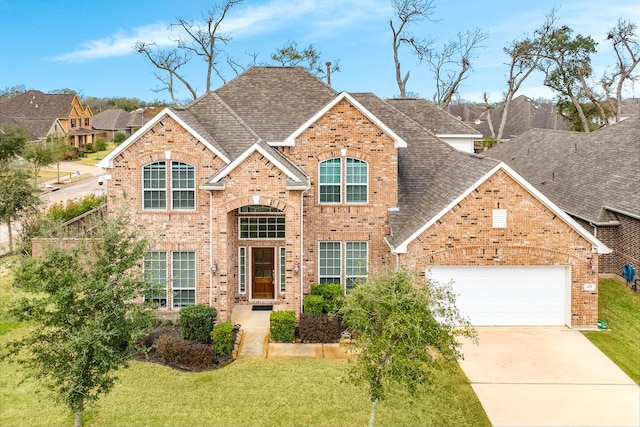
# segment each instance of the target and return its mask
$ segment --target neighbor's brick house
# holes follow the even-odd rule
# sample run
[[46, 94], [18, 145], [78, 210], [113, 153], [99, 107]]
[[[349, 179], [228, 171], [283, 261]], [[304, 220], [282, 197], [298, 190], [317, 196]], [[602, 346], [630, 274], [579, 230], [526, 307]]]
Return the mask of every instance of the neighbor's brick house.
[[[477, 310], [503, 312], [494, 319], [478, 316], [477, 324], [566, 324], [572, 326], [595, 326], [597, 318], [597, 290], [592, 269], [607, 248], [503, 163], [483, 157], [455, 150], [434, 136], [430, 123], [419, 122], [373, 94], [338, 93], [302, 68], [256, 67], [184, 108], [164, 109], [100, 163], [109, 170], [108, 190], [111, 195], [123, 194], [136, 224], [152, 238], [153, 250], [144, 259], [145, 274], [158, 285], [146, 294], [168, 311], [195, 303], [214, 305], [224, 320], [236, 304], [272, 304], [299, 312], [313, 282], [341, 282], [347, 294], [360, 278], [404, 263], [424, 275], [447, 265], [470, 268], [510, 266], [499, 271], [524, 273], [512, 288], [501, 285], [509, 304], [485, 301], [480, 308], [474, 306], [475, 297], [465, 299], [465, 278], [458, 278], [463, 312], [474, 320]], [[555, 313], [541, 320], [526, 315], [509, 319], [507, 306], [516, 300], [527, 313], [546, 309], [544, 299], [527, 296], [528, 290], [548, 292], [556, 293]], [[546, 267], [560, 280], [547, 286]], [[538, 282], [526, 282], [531, 269], [539, 274]], [[441, 270], [439, 274], [456, 276], [455, 270]], [[109, 209], [118, 208], [114, 198]], [[480, 276], [492, 270], [477, 270]]]

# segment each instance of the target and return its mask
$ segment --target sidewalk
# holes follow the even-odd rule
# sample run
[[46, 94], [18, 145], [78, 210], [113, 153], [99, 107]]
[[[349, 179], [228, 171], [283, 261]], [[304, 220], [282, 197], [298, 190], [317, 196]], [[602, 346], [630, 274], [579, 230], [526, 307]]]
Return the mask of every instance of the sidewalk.
[[[252, 311], [251, 306], [235, 306], [231, 315], [231, 321], [235, 324], [240, 324], [242, 335], [237, 358], [270, 359], [305, 358], [348, 359], [352, 356], [343, 345], [336, 343], [325, 344], [319, 343], [306, 344], [282, 343], [269, 342], [269, 320], [271, 311]], [[278, 310], [278, 306], [274, 306], [274, 310]]]

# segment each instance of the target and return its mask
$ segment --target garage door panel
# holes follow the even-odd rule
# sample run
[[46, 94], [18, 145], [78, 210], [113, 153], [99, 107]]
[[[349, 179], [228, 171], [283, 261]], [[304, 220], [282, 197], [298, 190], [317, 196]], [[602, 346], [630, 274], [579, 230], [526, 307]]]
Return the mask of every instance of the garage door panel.
[[445, 267], [439, 266], [430, 268], [427, 274], [442, 284], [453, 280], [453, 289], [457, 296], [457, 305], [463, 315], [469, 318], [472, 324], [479, 326], [502, 326], [565, 325], [566, 267]]

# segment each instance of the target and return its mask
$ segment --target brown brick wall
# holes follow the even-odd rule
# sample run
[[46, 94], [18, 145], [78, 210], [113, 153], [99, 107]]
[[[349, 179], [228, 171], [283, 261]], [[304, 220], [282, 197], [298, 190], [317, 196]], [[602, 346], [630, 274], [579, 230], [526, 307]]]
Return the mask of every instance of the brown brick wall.
[[610, 254], [602, 255], [600, 263], [600, 272], [622, 275], [622, 267], [628, 263], [632, 263], [637, 272], [640, 268], [640, 220], [621, 214], [616, 214], [620, 225], [614, 226], [599, 226], [596, 231], [598, 239], [614, 251]]
[[[369, 241], [369, 272], [373, 273], [390, 265], [390, 250], [383, 238], [391, 233], [388, 218], [388, 207], [397, 205], [397, 150], [392, 139], [385, 134], [371, 121], [346, 100], [342, 100], [296, 139], [296, 147], [282, 147], [282, 152], [310, 176], [311, 189], [304, 193], [304, 258], [301, 263], [303, 270], [304, 293], [308, 294], [311, 284], [318, 282], [318, 242], [323, 240], [340, 241]], [[335, 157], [343, 158], [343, 168], [346, 157], [356, 158], [367, 162], [369, 171], [368, 204], [344, 204], [344, 186], [343, 191], [343, 204], [319, 204], [317, 189], [319, 162]], [[344, 271], [344, 243], [342, 265]]]
[[[597, 283], [597, 276], [588, 269], [589, 261], [597, 271], [598, 261], [589, 242], [535, 198], [503, 171], [498, 171], [408, 246], [407, 254], [401, 256], [401, 262], [424, 274], [427, 267], [435, 265], [498, 266], [505, 265], [524, 266], [547, 265], [571, 266], [571, 326], [596, 326], [598, 311], [598, 292], [583, 292], [583, 285], [587, 283]], [[507, 209], [507, 228], [492, 228], [492, 209]]]

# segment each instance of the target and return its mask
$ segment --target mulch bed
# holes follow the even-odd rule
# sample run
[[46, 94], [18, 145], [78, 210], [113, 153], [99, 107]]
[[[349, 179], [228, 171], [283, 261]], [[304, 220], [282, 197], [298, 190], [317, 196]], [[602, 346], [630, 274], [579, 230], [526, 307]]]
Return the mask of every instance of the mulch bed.
[[[181, 371], [190, 372], [199, 372], [222, 368], [235, 360], [231, 354], [220, 356], [216, 356], [213, 362], [210, 366], [203, 368], [194, 368], [189, 366], [179, 365], [170, 362], [161, 357], [156, 350], [156, 342], [162, 335], [169, 335], [177, 338], [181, 338], [181, 333], [178, 325], [172, 324], [165, 324], [154, 328], [151, 332], [144, 336], [140, 341], [143, 346], [148, 351], [138, 353], [134, 358], [134, 360], [159, 364], [165, 366]], [[234, 330], [232, 340], [236, 342], [237, 331]]]

